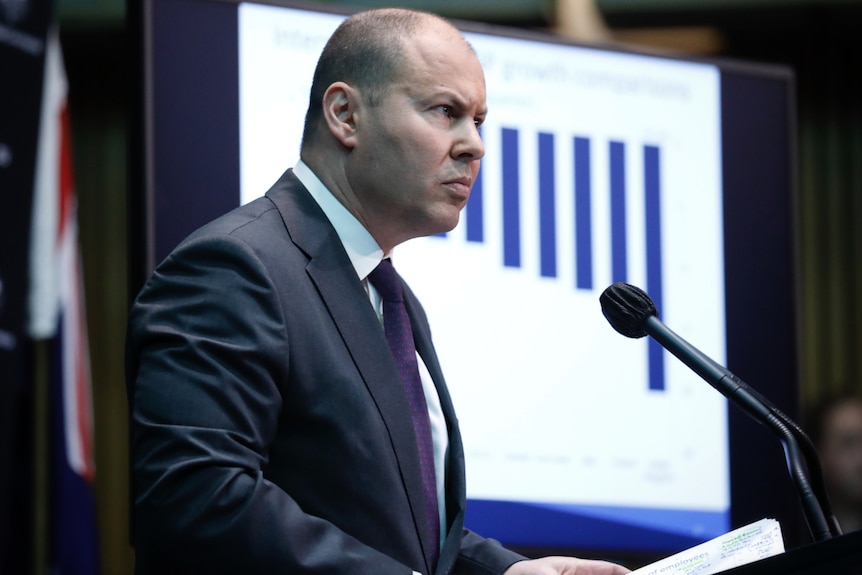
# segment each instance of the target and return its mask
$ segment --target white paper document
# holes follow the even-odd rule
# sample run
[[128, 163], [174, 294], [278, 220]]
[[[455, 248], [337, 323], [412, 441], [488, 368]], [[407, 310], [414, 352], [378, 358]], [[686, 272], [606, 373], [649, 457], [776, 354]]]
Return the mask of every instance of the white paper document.
[[779, 523], [773, 519], [763, 519], [759, 521], [732, 531], [696, 546], [636, 570], [630, 575], [710, 575], [785, 552]]

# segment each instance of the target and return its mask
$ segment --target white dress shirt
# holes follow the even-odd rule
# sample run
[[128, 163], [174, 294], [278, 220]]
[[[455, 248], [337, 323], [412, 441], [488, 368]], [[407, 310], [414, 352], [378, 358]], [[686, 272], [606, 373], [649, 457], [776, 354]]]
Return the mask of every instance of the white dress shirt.
[[[383, 321], [381, 297], [366, 278], [386, 256], [391, 258], [392, 253], [385, 254], [366, 228], [358, 220], [323, 184], [307, 165], [300, 160], [293, 170], [297, 177], [308, 190], [334, 227], [357, 274], [369, 295], [371, 303], [378, 315], [379, 321]], [[445, 457], [448, 446], [448, 431], [437, 391], [427, 367], [417, 351], [417, 358], [420, 375], [428, 408], [433, 442], [437, 490], [438, 511], [440, 515], [440, 540], [441, 546], [446, 536], [445, 496]]]

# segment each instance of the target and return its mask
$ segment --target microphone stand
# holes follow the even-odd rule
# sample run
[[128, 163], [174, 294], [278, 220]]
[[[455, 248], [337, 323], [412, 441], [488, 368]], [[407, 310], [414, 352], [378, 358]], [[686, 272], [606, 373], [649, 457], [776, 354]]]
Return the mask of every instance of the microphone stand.
[[[833, 514], [822, 478], [822, 472], [816, 450], [810, 440], [799, 427], [767, 400], [737, 377], [698, 350], [672, 331], [651, 313], [644, 321], [644, 329], [662, 345], [723, 395], [735, 403], [758, 422], [767, 426], [780, 440], [784, 448], [787, 465], [800, 499], [810, 532], [816, 541], [825, 540], [841, 534], [841, 528]], [[813, 472], [815, 479], [813, 488], [808, 476], [808, 472]], [[798, 438], [802, 443], [801, 450]]]

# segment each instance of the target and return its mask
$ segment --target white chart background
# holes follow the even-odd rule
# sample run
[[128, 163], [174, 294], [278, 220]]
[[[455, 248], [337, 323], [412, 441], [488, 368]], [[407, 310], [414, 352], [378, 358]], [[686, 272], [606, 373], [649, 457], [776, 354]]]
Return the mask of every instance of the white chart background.
[[[444, 238], [419, 238], [396, 248], [396, 265], [424, 304], [459, 417], [466, 450], [469, 498], [563, 504], [720, 511], [730, 508], [726, 409], [724, 399], [672, 357], [666, 356], [666, 390], [648, 390], [646, 340], [628, 340], [613, 331], [601, 314], [597, 296], [611, 281], [608, 142], [619, 141], [626, 145], [628, 283], [645, 286], [645, 266], [642, 145], [659, 147], [664, 301], [661, 317], [669, 326], [721, 363], [725, 356], [721, 188], [719, 73], [713, 66], [467, 33], [486, 70], [489, 116], [483, 128], [486, 150], [483, 171], [485, 240], [467, 244], [463, 224]], [[263, 194], [286, 168], [296, 163], [311, 79], [318, 54], [341, 17], [276, 7], [240, 5], [241, 194], [243, 203]], [[575, 290], [572, 137], [591, 139], [594, 290]], [[519, 269], [502, 266], [500, 129], [519, 130], [522, 258]], [[537, 133], [555, 134], [558, 278], [539, 277]]]

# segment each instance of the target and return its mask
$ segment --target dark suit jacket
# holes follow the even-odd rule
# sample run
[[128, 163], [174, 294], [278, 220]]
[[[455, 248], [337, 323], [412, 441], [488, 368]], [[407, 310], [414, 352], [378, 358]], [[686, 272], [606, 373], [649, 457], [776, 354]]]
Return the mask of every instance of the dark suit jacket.
[[[127, 354], [127, 383], [131, 408], [132, 460], [137, 571], [141, 574], [188, 573], [293, 573], [407, 575], [413, 570], [428, 573], [422, 482], [409, 409], [380, 323], [331, 224], [300, 182], [289, 170], [264, 197], [229, 213], [192, 234], [157, 269], [131, 308]], [[405, 298], [414, 327], [416, 344], [435, 381], [449, 428], [446, 499], [449, 528], [436, 573], [497, 574], [521, 557], [463, 528], [465, 500], [464, 458], [456, 417], [432, 344], [426, 317], [414, 295], [406, 288]]]

